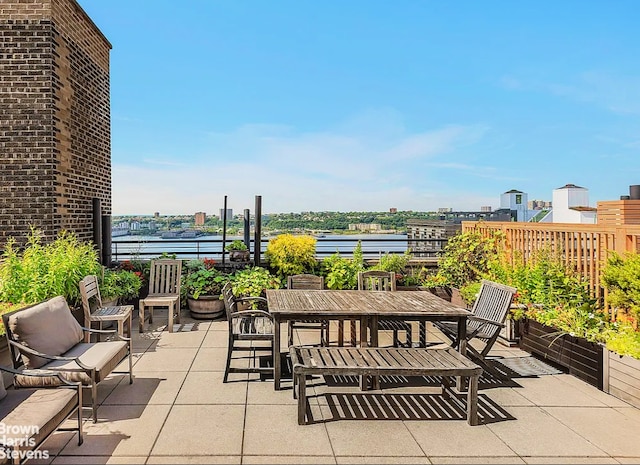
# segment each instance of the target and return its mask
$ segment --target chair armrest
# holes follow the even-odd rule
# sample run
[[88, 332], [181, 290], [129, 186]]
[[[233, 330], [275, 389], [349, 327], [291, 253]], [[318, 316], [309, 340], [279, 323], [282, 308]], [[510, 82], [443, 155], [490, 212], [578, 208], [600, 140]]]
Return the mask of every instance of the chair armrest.
[[86, 332], [96, 334], [113, 334], [117, 333], [117, 329], [112, 329], [102, 330], [84, 327], [81, 327], [84, 332]]
[[[66, 386], [77, 388], [81, 387], [81, 382], [73, 382], [69, 381], [63, 377], [60, 373], [52, 370], [36, 369], [30, 369], [18, 370], [4, 366], [0, 366], [0, 371], [5, 371], [14, 375], [26, 376], [31, 377], [40, 377], [44, 378], [55, 377], [62, 383]], [[43, 388], [50, 387], [58, 387], [54, 385], [48, 386], [44, 385], [42, 386], [38, 386]]]
[[485, 324], [489, 324], [501, 327], [502, 328], [506, 326], [506, 325], [502, 323], [473, 315], [468, 317], [469, 320], [477, 321], [482, 323]]
[[236, 318], [240, 317], [240, 318], [249, 316], [261, 316], [271, 319], [269, 320], [273, 320], [273, 316], [269, 313], [262, 310], [248, 310], [244, 311], [235, 312], [232, 314], [232, 318]]
[[239, 297], [234, 299], [237, 301], [256, 301], [267, 302], [267, 299], [263, 297], [257, 296], [246, 296], [244, 297]]
[[18, 348], [21, 352], [25, 352], [35, 356], [43, 358], [47, 360], [56, 361], [71, 361], [76, 363], [81, 369], [65, 368], [56, 369], [56, 370], [63, 371], [80, 371], [95, 370], [95, 367], [91, 367], [84, 364], [79, 360], [79, 357], [69, 357], [46, 354], [40, 352], [16, 342], [9, 339], [10, 344]]

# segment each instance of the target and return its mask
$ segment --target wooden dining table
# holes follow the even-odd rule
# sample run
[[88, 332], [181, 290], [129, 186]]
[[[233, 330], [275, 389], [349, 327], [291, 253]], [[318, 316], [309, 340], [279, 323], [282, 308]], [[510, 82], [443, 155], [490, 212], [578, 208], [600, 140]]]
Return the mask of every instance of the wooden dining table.
[[[467, 318], [472, 312], [453, 304], [427, 291], [370, 291], [348, 290], [298, 290], [277, 289], [266, 291], [268, 307], [275, 323], [273, 346], [274, 362], [274, 390], [280, 390], [282, 370], [280, 353], [281, 335], [281, 323], [293, 320], [360, 320], [360, 347], [378, 346], [378, 322], [380, 318], [404, 321], [417, 321], [423, 323], [437, 320], [457, 322], [458, 334], [456, 344], [459, 352], [464, 355], [466, 351], [465, 339]], [[367, 331], [371, 332], [369, 341]]]

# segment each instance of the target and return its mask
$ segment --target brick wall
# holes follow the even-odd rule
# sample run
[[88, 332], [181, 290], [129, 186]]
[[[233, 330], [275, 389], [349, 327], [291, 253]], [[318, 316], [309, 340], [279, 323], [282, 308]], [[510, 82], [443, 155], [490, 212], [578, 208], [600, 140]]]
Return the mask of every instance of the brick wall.
[[111, 214], [110, 108], [109, 91], [109, 53], [111, 45], [74, 0], [2, 0], [0, 10], [0, 245], [11, 235], [22, 243], [31, 225], [42, 229], [47, 240], [54, 238], [61, 229], [73, 231], [83, 240], [92, 239], [92, 197], [101, 198], [103, 214]]

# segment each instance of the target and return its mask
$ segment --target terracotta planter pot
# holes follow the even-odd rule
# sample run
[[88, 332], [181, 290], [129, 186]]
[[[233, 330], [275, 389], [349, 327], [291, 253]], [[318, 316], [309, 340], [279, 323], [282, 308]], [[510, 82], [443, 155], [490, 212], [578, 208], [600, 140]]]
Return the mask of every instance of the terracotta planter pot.
[[220, 299], [220, 295], [216, 295], [212, 296], [201, 296], [197, 299], [194, 299], [188, 296], [187, 301], [190, 312], [192, 318], [197, 319], [214, 319], [222, 317], [224, 315], [225, 311], [224, 301]]

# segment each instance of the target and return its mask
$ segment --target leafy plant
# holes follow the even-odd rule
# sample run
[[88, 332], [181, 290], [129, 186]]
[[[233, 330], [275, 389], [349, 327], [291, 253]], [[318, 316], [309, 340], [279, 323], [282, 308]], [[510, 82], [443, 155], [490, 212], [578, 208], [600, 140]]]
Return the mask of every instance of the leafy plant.
[[248, 267], [235, 273], [232, 277], [232, 290], [234, 295], [238, 297], [255, 296], [253, 297], [264, 296], [265, 289], [276, 289], [281, 287], [281, 283], [279, 278], [271, 274], [267, 269], [260, 267]]
[[183, 297], [191, 297], [196, 300], [203, 295], [220, 295], [224, 284], [229, 281], [229, 277], [204, 261], [200, 260], [190, 260], [185, 266], [187, 273], [182, 277], [181, 290]]
[[386, 253], [382, 256], [377, 264], [370, 269], [391, 272], [395, 272], [397, 280], [406, 284], [405, 280], [407, 268], [411, 259], [413, 256], [410, 250], [406, 250], [403, 254]]
[[71, 305], [77, 305], [79, 301], [79, 281], [87, 275], [93, 274], [100, 275], [101, 269], [96, 251], [92, 244], [80, 242], [74, 234], [62, 231], [52, 243], [42, 244], [42, 233], [32, 228], [24, 250], [18, 251], [15, 240], [11, 238], [7, 241], [0, 266], [0, 301], [18, 304], [27, 304], [36, 303], [58, 295], [64, 296]]
[[243, 241], [238, 239], [233, 241], [225, 246], [225, 250], [228, 251], [246, 251], [249, 249]]
[[365, 265], [362, 250], [362, 244], [359, 240], [353, 252], [353, 257], [351, 260], [344, 257], [338, 252], [325, 259], [322, 264], [325, 277], [325, 282], [328, 289], [338, 290], [345, 289], [357, 289], [357, 276], [359, 271], [364, 271]]
[[114, 270], [106, 269], [99, 285], [101, 297], [104, 301], [120, 298], [126, 300], [133, 299], [138, 297], [142, 284], [142, 279], [136, 272], [124, 270]]
[[277, 275], [281, 278], [292, 275], [306, 273], [311, 273], [317, 265], [317, 261], [315, 257], [316, 251], [316, 239], [310, 236], [296, 236], [289, 234], [281, 234], [270, 240], [265, 251], [265, 255], [268, 260], [271, 267], [276, 271]]
[[[632, 324], [636, 329], [640, 320], [640, 255], [636, 253], [628, 253], [623, 257], [612, 251], [602, 272], [602, 280], [604, 287], [609, 291], [605, 301], [619, 313], [624, 314], [632, 319]], [[618, 314], [615, 319], [619, 318]]]

